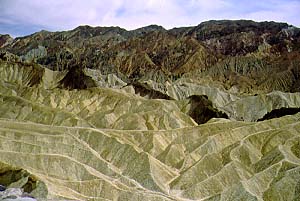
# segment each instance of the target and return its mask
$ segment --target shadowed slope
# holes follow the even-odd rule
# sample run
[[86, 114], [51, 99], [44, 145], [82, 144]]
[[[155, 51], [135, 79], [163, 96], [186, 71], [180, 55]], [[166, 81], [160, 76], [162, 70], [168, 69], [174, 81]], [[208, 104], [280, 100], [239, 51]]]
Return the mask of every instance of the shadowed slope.
[[258, 121], [262, 121], [267, 120], [274, 118], [279, 118], [283, 116], [289, 115], [293, 115], [299, 112], [300, 112], [300, 108], [279, 108], [281, 109], [277, 109], [273, 110], [265, 115], [264, 117], [258, 120]]
[[188, 98], [190, 101], [190, 105], [191, 103], [190, 109], [188, 113], [198, 124], [202, 124], [207, 122], [208, 121], [212, 118], [228, 118], [228, 116], [223, 112], [218, 111], [217, 109], [213, 108], [212, 103], [210, 100], [208, 100], [207, 96], [201, 96], [193, 95]]
[[61, 80], [59, 84], [63, 87], [61, 88], [72, 89], [85, 89], [95, 87], [97, 86], [94, 80], [90, 77], [85, 74], [81, 68], [77, 66], [70, 69], [63, 79]]

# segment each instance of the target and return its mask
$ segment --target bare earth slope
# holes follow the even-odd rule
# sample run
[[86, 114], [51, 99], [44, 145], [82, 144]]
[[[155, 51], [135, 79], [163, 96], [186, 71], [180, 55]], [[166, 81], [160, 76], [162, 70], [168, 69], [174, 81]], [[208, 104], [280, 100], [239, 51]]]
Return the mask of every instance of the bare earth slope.
[[[10, 188], [20, 188], [28, 195], [40, 200], [122, 200], [142, 201], [179, 200], [228, 201], [237, 200], [295, 201], [300, 199], [300, 93], [292, 90], [298, 78], [298, 29], [281, 23], [258, 23], [246, 21], [211, 21], [195, 27], [166, 30], [158, 26], [150, 26], [129, 32], [120, 28], [102, 28], [80, 27], [72, 31], [51, 33], [44, 31], [22, 38], [12, 39], [5, 35], [0, 35], [2, 50], [0, 54], [0, 185]], [[271, 83], [263, 80], [276, 61], [275, 73], [282, 73], [287, 76]], [[64, 56], [51, 57], [59, 46]], [[269, 48], [267, 55], [260, 50], [263, 43]], [[104, 54], [96, 62], [90, 54]], [[282, 38], [282, 34], [291, 33], [290, 38]], [[285, 61], [288, 57], [289, 66], [281, 66]], [[79, 54], [86, 59], [74, 58]], [[233, 36], [244, 40], [232, 40]], [[288, 51], [288, 43], [293, 49]]]
[[195, 27], [179, 28], [166, 30], [159, 26], [154, 25], [131, 31], [116, 27], [97, 27], [81, 26], [69, 31], [59, 32], [53, 32], [41, 31], [28, 36], [13, 39], [6, 35], [0, 35], [0, 49], [18, 55], [22, 61], [35, 62], [54, 70], [61, 70], [82, 67], [80, 68], [98, 69], [102, 74], [115, 73], [124, 75], [132, 79], [139, 79], [150, 76], [155, 72], [174, 79], [186, 74], [198, 77], [208, 77], [221, 83], [226, 89], [235, 88], [244, 93], [260, 91], [269, 92], [276, 90], [288, 92], [295, 92], [300, 91], [300, 84], [299, 80], [300, 72], [299, 60], [300, 52], [300, 29], [284, 23], [268, 22], [256, 22], [244, 20], [229, 21], [225, 20], [222, 21], [212, 21], [204, 22]]

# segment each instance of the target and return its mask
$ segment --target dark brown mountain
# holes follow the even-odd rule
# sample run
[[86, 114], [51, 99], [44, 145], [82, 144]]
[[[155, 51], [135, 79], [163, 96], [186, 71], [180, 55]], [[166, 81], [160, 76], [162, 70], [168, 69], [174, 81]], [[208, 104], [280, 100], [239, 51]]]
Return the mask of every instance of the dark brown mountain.
[[7, 45], [12, 42], [13, 38], [8, 35], [9, 34], [1, 35], [0, 33], [0, 48], [1, 48]]
[[267, 22], [257, 22], [246, 20], [231, 21], [227, 20], [211, 21], [204, 22], [194, 27], [186, 27], [167, 30], [160, 26], [152, 25], [131, 31], [126, 30], [119, 27], [99, 27], [81, 26], [69, 31], [55, 32], [41, 31], [28, 36], [12, 39], [6, 35], [0, 35], [0, 45], [2, 51], [6, 51], [19, 56], [21, 60], [41, 64], [50, 69], [59, 70], [78, 68], [84, 68], [99, 69], [103, 74], [112, 73], [123, 74], [129, 78], [137, 80], [154, 72], [160, 72], [166, 76], [173, 79], [184, 75], [190, 77], [203, 77], [207, 76], [223, 84], [227, 89], [236, 86], [244, 92], [249, 92], [253, 89], [268, 91], [276, 90], [287, 91], [300, 91], [299, 77], [300, 73], [300, 29], [285, 23]]

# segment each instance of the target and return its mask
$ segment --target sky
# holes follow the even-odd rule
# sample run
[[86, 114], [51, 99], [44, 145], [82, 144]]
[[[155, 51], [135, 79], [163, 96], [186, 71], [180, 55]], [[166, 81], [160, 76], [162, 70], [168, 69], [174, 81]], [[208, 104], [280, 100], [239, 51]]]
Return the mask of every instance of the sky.
[[14, 37], [27, 35], [41, 30], [56, 31], [73, 29], [80, 25], [103, 26], [118, 26], [130, 30], [153, 24], [157, 24], [169, 29], [174, 27], [187, 26], [194, 26], [204, 21], [210, 20], [229, 19], [248, 19], [258, 21], [271, 21], [286, 22], [295, 26], [300, 27], [300, 0], [0, 0], [0, 34], [9, 34]]

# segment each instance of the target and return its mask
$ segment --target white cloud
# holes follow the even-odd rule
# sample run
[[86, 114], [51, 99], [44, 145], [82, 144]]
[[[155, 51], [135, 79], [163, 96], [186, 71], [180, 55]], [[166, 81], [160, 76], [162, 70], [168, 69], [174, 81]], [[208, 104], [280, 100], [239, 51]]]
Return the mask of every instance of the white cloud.
[[255, 11], [251, 12], [245, 16], [248, 18], [259, 21], [264, 21], [268, 20], [270, 21], [287, 22], [296, 26], [300, 26], [300, 20], [299, 16], [300, 6], [300, 1], [291, 1], [283, 3], [283, 1], [275, 0], [271, 0], [272, 5], [272, 9], [268, 9]]
[[218, 0], [192, 0], [188, 2], [189, 7], [190, 6], [207, 12], [219, 10], [224, 10], [232, 6], [231, 2], [230, 1]]
[[113, 13], [118, 7], [122, 1], [114, 0], [104, 0], [100, 1], [94, 0], [89, 0], [87, 4], [86, 1], [80, 0], [65, 0], [61, 1], [57, 0], [49, 0], [45, 1], [39, 0], [30, 0], [26, 1], [20, 0], [11, 0], [6, 2], [6, 6], [3, 8], [7, 16], [20, 22], [31, 24], [36, 24], [53, 28], [71, 28], [80, 24], [85, 24], [98, 25], [102, 22], [103, 17], [109, 13]]
[[[147, 1], [133, 0], [124, 0], [122, 5], [113, 13], [109, 17], [105, 17], [102, 22], [103, 24], [108, 25], [118, 25], [123, 26], [129, 29], [139, 28], [139, 27], [151, 24], [157, 24], [165, 26], [167, 28], [171, 28], [175, 26], [179, 23], [184, 22], [185, 17], [183, 11], [178, 4], [177, 4], [172, 0], [151, 0]], [[121, 9], [123, 12], [121, 13], [117, 12]]]
[[300, 26], [300, 20], [299, 16], [300, 4], [299, 0], [267, 0], [263, 1], [229, 0], [87, 0], [26, 0], [0, 0], [0, 24], [26, 24], [38, 27], [44, 27], [51, 30], [57, 30], [70, 29], [78, 26], [82, 24], [88, 24], [94, 26], [120, 26], [128, 29], [132, 29], [151, 24], [158, 24], [167, 28], [171, 28], [177, 26], [183, 26], [196, 25], [203, 21], [213, 19], [250, 19], [262, 21], [267, 20], [282, 21], [291, 23]]

